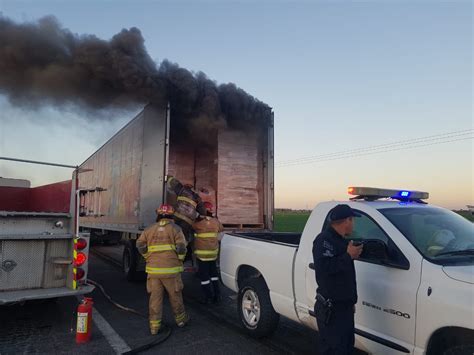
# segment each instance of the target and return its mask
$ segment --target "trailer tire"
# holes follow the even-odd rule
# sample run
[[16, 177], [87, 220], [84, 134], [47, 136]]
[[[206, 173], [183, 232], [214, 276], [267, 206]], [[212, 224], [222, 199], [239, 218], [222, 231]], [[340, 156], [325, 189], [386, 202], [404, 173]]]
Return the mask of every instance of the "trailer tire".
[[268, 288], [263, 278], [251, 278], [244, 280], [238, 294], [238, 311], [239, 317], [246, 332], [251, 336], [255, 338], [260, 338], [271, 335], [277, 328], [280, 316], [273, 308], [269, 294]]
[[142, 279], [143, 272], [137, 271], [138, 261], [139, 263], [139, 257], [138, 252], [135, 245], [136, 240], [128, 240], [124, 248], [122, 262], [122, 266], [125, 276], [128, 281], [138, 281]]
[[450, 348], [444, 352], [443, 351], [443, 355], [470, 355], [474, 354], [474, 345], [459, 345]]

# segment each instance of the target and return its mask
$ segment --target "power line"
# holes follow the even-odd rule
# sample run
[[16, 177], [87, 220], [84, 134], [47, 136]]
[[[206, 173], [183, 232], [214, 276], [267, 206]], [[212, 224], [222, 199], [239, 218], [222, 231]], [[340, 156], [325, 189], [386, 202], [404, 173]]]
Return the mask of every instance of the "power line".
[[423, 137], [409, 139], [395, 142], [372, 146], [353, 149], [331, 153], [319, 155], [310, 156], [278, 162], [277, 165], [296, 162], [310, 160], [317, 158], [349, 153], [354, 152], [373, 150], [388, 147], [394, 146], [411, 144], [420, 142], [425, 141], [430, 141], [461, 136], [471, 134], [474, 130], [470, 129], [468, 130], [457, 131], [446, 133]]
[[454, 138], [469, 139], [468, 134], [470, 136], [474, 132], [473, 128], [468, 130], [456, 131], [447, 133], [411, 139], [395, 142], [372, 146], [353, 149], [331, 153], [305, 157], [283, 161], [276, 163], [277, 167], [281, 166], [294, 165], [305, 163], [311, 163], [322, 159], [339, 157], [340, 156], [345, 156], [355, 154], [359, 155], [361, 153], [371, 153], [384, 152], [389, 149], [394, 148], [404, 147], [407, 149], [413, 146], [417, 146], [422, 143], [442, 143], [448, 139], [449, 140]]
[[425, 144], [413, 144], [409, 146], [403, 146], [395, 148], [368, 152], [353, 153], [351, 152], [345, 155], [341, 155], [333, 157], [325, 157], [318, 159], [311, 160], [300, 162], [295, 162], [277, 166], [278, 167], [284, 167], [300, 165], [306, 165], [316, 163], [329, 161], [349, 158], [365, 156], [396, 151], [417, 148], [422, 147], [442, 144], [459, 141], [470, 140], [474, 138], [474, 136], [462, 138], [454, 139], [449, 139], [449, 140], [433, 142]]

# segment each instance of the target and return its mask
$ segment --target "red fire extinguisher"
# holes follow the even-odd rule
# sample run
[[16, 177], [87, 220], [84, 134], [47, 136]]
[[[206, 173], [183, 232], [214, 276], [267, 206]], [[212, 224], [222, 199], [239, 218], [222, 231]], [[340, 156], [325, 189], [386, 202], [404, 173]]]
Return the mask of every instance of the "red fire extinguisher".
[[77, 309], [77, 318], [76, 339], [77, 344], [88, 342], [90, 340], [92, 329], [92, 312], [93, 302], [92, 298], [84, 297]]

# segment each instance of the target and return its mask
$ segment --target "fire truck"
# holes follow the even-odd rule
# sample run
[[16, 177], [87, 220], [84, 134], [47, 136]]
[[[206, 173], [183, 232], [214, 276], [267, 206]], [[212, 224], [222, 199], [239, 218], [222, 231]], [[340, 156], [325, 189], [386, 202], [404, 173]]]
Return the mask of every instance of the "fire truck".
[[78, 168], [73, 166], [0, 157], [3, 160], [70, 168], [74, 168], [73, 179], [32, 188], [30, 181], [21, 179], [0, 178], [0, 305], [25, 302], [29, 300], [55, 298], [89, 293], [95, 288], [87, 283], [89, 240], [88, 234], [78, 233], [78, 187], [77, 182]]

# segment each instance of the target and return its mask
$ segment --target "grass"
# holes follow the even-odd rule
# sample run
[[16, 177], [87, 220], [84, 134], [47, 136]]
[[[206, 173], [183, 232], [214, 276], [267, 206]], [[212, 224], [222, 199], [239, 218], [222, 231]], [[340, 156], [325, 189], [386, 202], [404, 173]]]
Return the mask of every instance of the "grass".
[[[278, 232], [296, 232], [300, 233], [302, 232], [310, 214], [309, 212], [292, 211], [275, 211], [274, 220], [274, 230]], [[474, 222], [474, 216], [468, 211], [454, 211], [472, 222]]]
[[287, 211], [276, 211], [274, 217], [274, 230], [278, 232], [297, 232], [301, 233], [303, 230], [307, 220], [308, 220], [310, 214], [309, 212]]
[[466, 211], [463, 210], [459, 211], [455, 211], [455, 212], [472, 222], [474, 222], [474, 216], [470, 211]]

